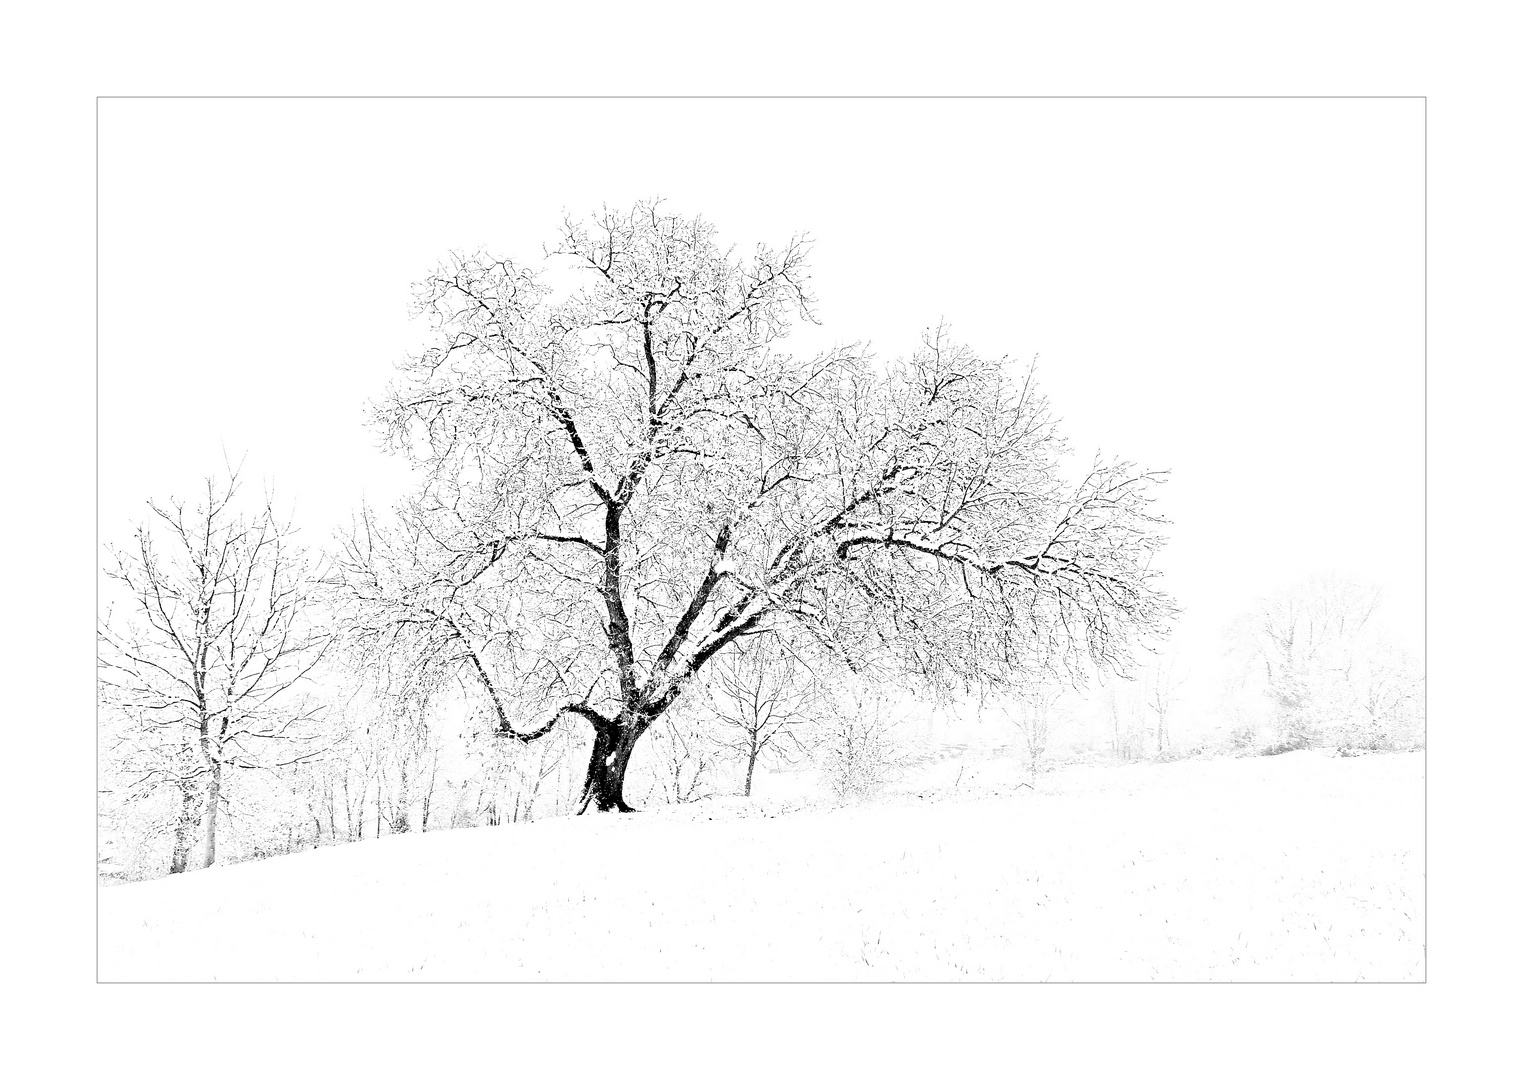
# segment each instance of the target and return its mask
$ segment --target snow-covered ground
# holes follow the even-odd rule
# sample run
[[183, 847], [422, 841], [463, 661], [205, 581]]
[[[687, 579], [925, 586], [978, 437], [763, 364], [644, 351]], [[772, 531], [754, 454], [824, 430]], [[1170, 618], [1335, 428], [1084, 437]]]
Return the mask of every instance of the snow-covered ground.
[[1275, 757], [1069, 768], [1042, 776], [1035, 791], [1016, 790], [998, 765], [939, 764], [955, 794], [898, 789], [877, 804], [837, 809], [731, 798], [635, 815], [550, 820], [524, 825], [398, 836], [100, 890], [99, 975], [102, 980], [1360, 980], [1421, 980], [1425, 976], [1423, 754], [1340, 759], [1309, 751]]

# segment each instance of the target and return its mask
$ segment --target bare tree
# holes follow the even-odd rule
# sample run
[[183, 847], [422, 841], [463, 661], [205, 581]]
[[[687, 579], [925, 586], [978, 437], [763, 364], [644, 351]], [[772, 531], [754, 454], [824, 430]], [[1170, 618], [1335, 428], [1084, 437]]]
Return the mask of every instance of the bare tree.
[[567, 760], [571, 740], [559, 731], [544, 739], [528, 744], [499, 740], [494, 737], [472, 738], [470, 744], [470, 759], [476, 763], [468, 785], [476, 790], [475, 806], [467, 816], [472, 821], [480, 819], [492, 825], [533, 820], [547, 793], [554, 800], [554, 791], [546, 792], [546, 782], [560, 773]]
[[698, 734], [691, 711], [675, 708], [667, 711], [653, 727], [646, 744], [655, 789], [668, 804], [682, 804], [697, 801], [713, 793], [704, 780], [712, 763]]
[[1143, 753], [1146, 732], [1141, 715], [1143, 709], [1138, 688], [1134, 680], [1115, 682], [1107, 688], [1103, 698], [1105, 713], [1110, 723], [1112, 752], [1123, 761], [1131, 761]]
[[1179, 698], [1179, 693], [1188, 679], [1188, 673], [1179, 673], [1176, 660], [1171, 658], [1166, 660], [1161, 659], [1146, 671], [1144, 678], [1143, 695], [1146, 706], [1154, 715], [1156, 722], [1156, 752], [1162, 755], [1169, 741], [1167, 722], [1168, 717]]
[[1042, 762], [1051, 746], [1053, 729], [1061, 725], [1064, 719], [1058, 711], [1058, 705], [1064, 691], [1062, 684], [1050, 683], [1034, 683], [1022, 688], [1016, 699], [1016, 726], [1021, 732], [1033, 786], [1041, 770]]
[[438, 769], [439, 745], [428, 724], [428, 702], [402, 699], [391, 703], [383, 719], [382, 754], [379, 767], [378, 783], [382, 792], [386, 824], [392, 833], [411, 832], [415, 818], [420, 829]]
[[365, 837], [367, 804], [372, 782], [379, 789], [384, 747], [375, 728], [368, 723], [347, 717], [349, 722], [325, 752], [323, 759], [333, 778], [335, 801], [343, 807], [344, 837], [351, 842]]
[[1330, 740], [1372, 747], [1390, 744], [1398, 728], [1416, 728], [1420, 714], [1422, 676], [1417, 664], [1383, 640], [1373, 620], [1381, 601], [1379, 591], [1342, 578], [1321, 576], [1265, 599], [1237, 627], [1234, 647], [1250, 686], [1256, 686], [1270, 701], [1280, 747], [1303, 746]]
[[769, 754], [787, 761], [805, 749], [800, 736], [814, 724], [823, 700], [812, 670], [777, 636], [764, 636], [740, 642], [711, 662], [708, 676], [715, 709], [715, 742], [728, 753], [745, 762], [744, 796], [752, 794], [755, 767], [762, 757]]
[[648, 204], [564, 225], [550, 262], [577, 272], [580, 289], [558, 296], [535, 270], [486, 254], [454, 257], [417, 288], [417, 303], [439, 343], [411, 360], [375, 416], [394, 448], [418, 464], [423, 484], [388, 526], [367, 512], [347, 539], [340, 568], [352, 600], [353, 637], [449, 670], [479, 694], [502, 736], [531, 742], [572, 716], [594, 730], [581, 807], [628, 811], [623, 780], [634, 746], [711, 660], [744, 638], [776, 633], [795, 643], [812, 641], [847, 665], [949, 685], [1020, 680], [1034, 667], [1128, 666], [1131, 638], [1163, 629], [1172, 606], [1156, 589], [1149, 561], [1161, 542], [1150, 495], [1162, 475], [1099, 459], [1075, 485], [1060, 476], [1065, 446], [1031, 377], [979, 357], [938, 328], [906, 359], [884, 366], [852, 347], [801, 360], [778, 350], [793, 317], [812, 318], [804, 238], [742, 258], [717, 246], [713, 227]]
[[327, 648], [328, 636], [318, 619], [313, 599], [318, 574], [294, 540], [294, 526], [277, 516], [270, 500], [249, 516], [234, 506], [239, 480], [234, 472], [223, 486], [208, 478], [199, 502], [148, 503], [152, 516], [137, 529], [134, 548], [114, 551], [105, 575], [124, 589], [126, 605], [108, 612], [97, 633], [102, 704], [122, 721], [106, 744], [137, 791], [146, 793], [168, 784], [179, 794], [170, 871], [186, 870], [198, 832], [202, 840], [201, 865], [210, 866], [216, 859], [219, 812], [224, 808], [226, 769], [276, 769], [313, 755], [307, 723], [320, 711], [300, 690]]
[[883, 697], [861, 681], [844, 685], [833, 696], [833, 706], [820, 720], [810, 747], [834, 795], [840, 800], [859, 800], [869, 798], [886, 783], [896, 777], [908, 762], [901, 720], [886, 707]]

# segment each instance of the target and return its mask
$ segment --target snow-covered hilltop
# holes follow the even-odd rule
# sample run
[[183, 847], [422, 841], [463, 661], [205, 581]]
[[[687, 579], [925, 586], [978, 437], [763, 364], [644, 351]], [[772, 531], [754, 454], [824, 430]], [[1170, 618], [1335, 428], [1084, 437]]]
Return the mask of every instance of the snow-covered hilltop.
[[546, 820], [524, 825], [403, 835], [100, 890], [99, 976], [104, 980], [1279, 980], [1421, 980], [1424, 976], [1423, 754], [1344, 758], [1305, 751], [1278, 756], [1111, 767], [1071, 767], [1047, 776], [1037, 790], [922, 799], [907, 791], [871, 807], [790, 809], [764, 799], [711, 801], [633, 815]]

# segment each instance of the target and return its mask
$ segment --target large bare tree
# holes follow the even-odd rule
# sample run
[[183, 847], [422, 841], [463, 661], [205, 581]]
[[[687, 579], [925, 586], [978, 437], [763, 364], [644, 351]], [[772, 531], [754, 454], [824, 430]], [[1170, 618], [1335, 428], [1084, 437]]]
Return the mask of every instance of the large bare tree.
[[[1161, 539], [1150, 499], [1161, 474], [1099, 459], [1075, 481], [1061, 475], [1065, 448], [1033, 379], [933, 331], [909, 357], [883, 365], [853, 347], [797, 358], [778, 347], [794, 319], [813, 319], [804, 238], [742, 254], [719, 246], [712, 226], [647, 203], [564, 224], [545, 272], [484, 253], [453, 257], [417, 287], [417, 308], [434, 329], [437, 344], [411, 359], [374, 416], [395, 450], [415, 461], [422, 483], [391, 524], [364, 514], [340, 555], [356, 641], [378, 649], [401, 649], [472, 684], [499, 733], [530, 742], [571, 717], [591, 725], [593, 736], [581, 806], [625, 811], [624, 772], [639, 740], [713, 658], [745, 637], [775, 633], [851, 665], [951, 684], [1016, 680], [1034, 666], [1129, 665], [1128, 640], [1161, 629], [1171, 608], [1148, 565]], [[903, 271], [885, 287], [911, 289]]]
[[99, 628], [100, 689], [104, 710], [119, 722], [108, 726], [103, 746], [112, 770], [134, 796], [170, 786], [179, 794], [170, 872], [185, 871], [199, 836], [202, 866], [216, 859], [219, 814], [224, 804], [226, 770], [278, 768], [314, 754], [306, 724], [318, 711], [300, 690], [327, 647], [328, 635], [315, 613], [314, 593], [319, 575], [295, 540], [293, 525], [276, 514], [268, 500], [252, 514], [241, 512], [236, 501], [238, 482], [235, 473], [222, 485], [208, 478], [198, 502], [149, 503], [151, 517], [137, 528], [134, 546], [112, 551], [106, 576], [119, 587], [123, 604], [113, 606]]

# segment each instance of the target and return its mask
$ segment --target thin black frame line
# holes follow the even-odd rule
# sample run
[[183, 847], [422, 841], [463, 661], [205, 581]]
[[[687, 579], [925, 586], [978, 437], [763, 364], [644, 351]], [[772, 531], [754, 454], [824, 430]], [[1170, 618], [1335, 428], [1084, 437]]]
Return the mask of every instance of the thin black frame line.
[[[1429, 910], [1428, 889], [1428, 657], [1429, 653], [1428, 478], [1428, 94], [1418, 95], [97, 95], [95, 101], [95, 545], [98, 557], [100, 542], [100, 423], [100, 102], [107, 100], [703, 100], [1252, 100], [1420, 100], [1423, 104], [1423, 676], [1424, 730], [1424, 976], [1419, 980], [1380, 980], [1164, 981], [1163, 985], [1426, 985], [1428, 981]], [[383, 980], [229, 980], [230, 985], [618, 985], [1040, 985], [1049, 981], [835, 981], [614, 981], [562, 982], [542, 980]], [[100, 883], [95, 881], [95, 952], [97, 985], [207, 985], [221, 980], [101, 980], [100, 975]], [[99, 695], [95, 699], [96, 805], [96, 858], [99, 851]], [[1068, 981], [1058, 985], [1160, 985], [1153, 981]], [[100, 585], [97, 566], [94, 591], [97, 619], [99, 611]]]

